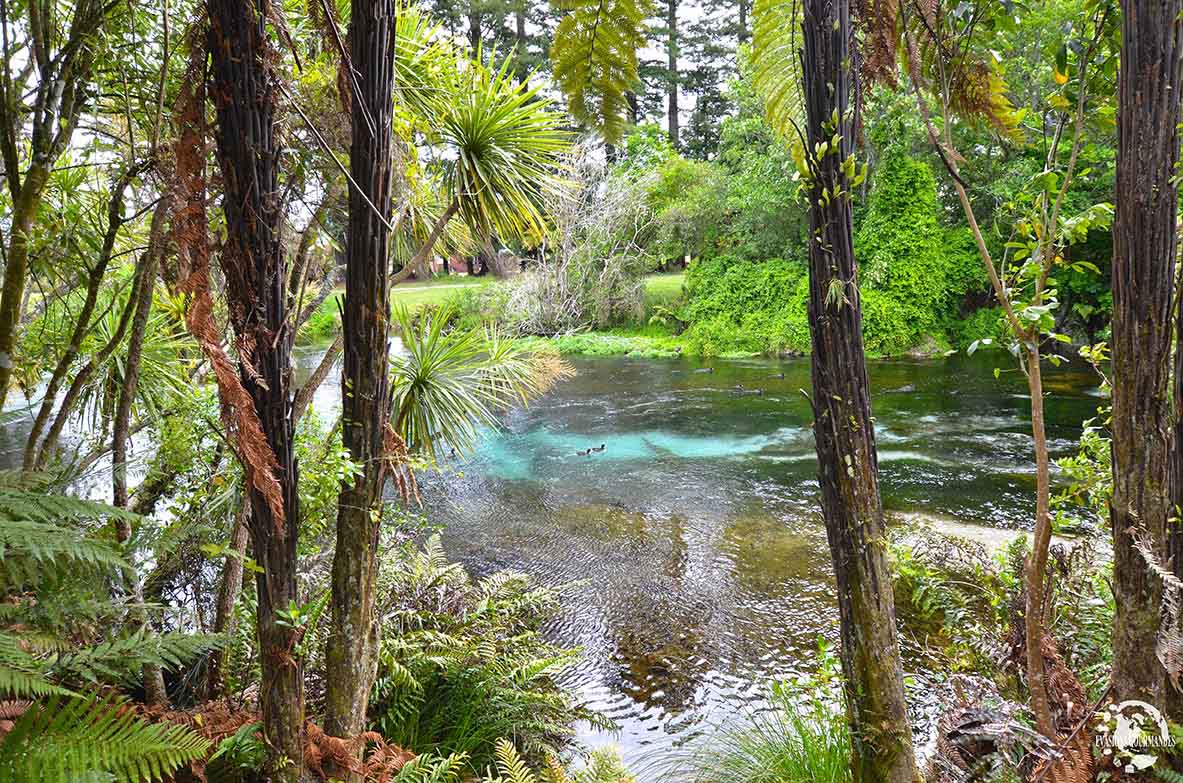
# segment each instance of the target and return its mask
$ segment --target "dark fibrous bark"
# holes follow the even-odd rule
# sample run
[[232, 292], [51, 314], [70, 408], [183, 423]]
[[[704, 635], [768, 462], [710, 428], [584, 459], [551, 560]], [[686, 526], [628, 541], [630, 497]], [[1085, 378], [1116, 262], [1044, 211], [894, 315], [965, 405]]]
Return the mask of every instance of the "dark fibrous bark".
[[[364, 729], [369, 694], [376, 669], [378, 630], [374, 616], [381, 495], [385, 477], [383, 456], [389, 408], [388, 377], [389, 329], [388, 276], [391, 204], [396, 144], [391, 131], [396, 3], [392, 0], [359, 0], [354, 3], [350, 29], [351, 59], [358, 74], [359, 88], [354, 94], [351, 175], [356, 186], [351, 188], [343, 317], [343, 441], [360, 470], [342, 485], [339, 499], [336, 548], [332, 567], [331, 632], [326, 653], [326, 732], [338, 736], [354, 736]], [[362, 113], [374, 118], [375, 133], [363, 131]], [[375, 204], [381, 215], [368, 207]]]
[[[229, 312], [240, 356], [239, 387], [219, 376], [219, 388], [224, 397], [245, 390], [255, 421], [245, 416], [245, 405], [237, 418], [240, 458], [248, 472], [251, 507], [250, 536], [257, 565], [257, 614], [262, 676], [259, 694], [271, 781], [298, 781], [304, 777], [303, 748], [304, 704], [304, 668], [296, 649], [301, 630], [281, 620], [280, 613], [299, 603], [296, 580], [299, 509], [290, 386], [291, 356], [294, 328], [289, 317], [288, 277], [281, 233], [283, 204], [278, 183], [281, 149], [276, 117], [278, 90], [275, 54], [268, 42], [266, 26], [272, 13], [271, 0], [208, 0], [212, 86], [217, 118], [217, 154], [224, 184], [223, 206], [227, 239], [221, 256]], [[252, 435], [256, 421], [265, 439], [259, 444]]]
[[[1114, 542], [1114, 587], [1116, 607], [1113, 637], [1113, 686], [1116, 699], [1140, 699], [1162, 706], [1166, 687], [1165, 671], [1155, 653], [1163, 586], [1148, 566], [1144, 554], [1165, 563], [1170, 500], [1171, 391], [1168, 385], [1173, 326], [1171, 312], [1176, 255], [1177, 190], [1174, 178], [1179, 151], [1180, 92], [1183, 88], [1183, 27], [1178, 0], [1132, 0], [1122, 3], [1122, 51], [1118, 79], [1118, 135], [1112, 277], [1113, 309], [1112, 334], [1113, 400], [1112, 431], [1114, 481], [1111, 514]], [[1137, 539], [1146, 553], [1138, 552]]]
[[849, 0], [806, 0], [803, 9], [803, 72], [809, 148], [838, 136], [839, 146], [811, 162], [809, 263], [814, 433], [818, 461], [822, 511], [836, 575], [847, 710], [852, 732], [854, 780], [858, 783], [914, 783], [918, 778], [902, 683], [891, 579], [885, 551], [885, 523], [879, 490], [876, 446], [868, 389], [856, 263], [853, 245], [850, 182], [842, 167], [854, 151], [855, 121], [852, 93], [854, 84], [849, 47], [851, 26]]

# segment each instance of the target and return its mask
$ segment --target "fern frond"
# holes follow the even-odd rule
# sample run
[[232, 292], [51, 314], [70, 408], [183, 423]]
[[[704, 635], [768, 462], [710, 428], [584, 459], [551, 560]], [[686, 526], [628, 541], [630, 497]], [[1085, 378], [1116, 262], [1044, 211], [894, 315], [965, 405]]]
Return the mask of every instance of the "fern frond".
[[210, 747], [207, 740], [181, 726], [148, 723], [137, 717], [118, 700], [111, 699], [54, 697], [29, 709], [19, 718], [0, 746], [0, 779], [71, 783], [97, 773], [105, 773], [120, 781], [160, 781], [183, 765], [204, 756]]
[[465, 754], [454, 754], [444, 757], [428, 754], [423, 754], [406, 763], [396, 776], [391, 779], [391, 783], [459, 783], [466, 758]]
[[49, 523], [75, 522], [120, 519], [131, 522], [141, 519], [138, 515], [106, 504], [66, 495], [16, 489], [0, 485], [0, 521], [13, 520], [25, 520]]
[[537, 777], [530, 771], [512, 743], [503, 738], [497, 741], [495, 748], [495, 756], [498, 768], [506, 783], [538, 783]]
[[130, 568], [127, 562], [111, 547], [100, 541], [89, 539], [75, 530], [35, 520], [6, 518], [0, 512], [0, 566], [0, 586], [15, 584], [39, 578], [36, 570], [51, 563], [63, 568], [82, 566], [104, 567], [112, 570]]
[[175, 670], [213, 649], [223, 646], [227, 640], [222, 637], [179, 632], [156, 634], [141, 630], [129, 636], [110, 640], [92, 647], [72, 650], [58, 656], [50, 662], [49, 669], [56, 677], [65, 678], [75, 677], [94, 682], [135, 678], [144, 664], [154, 664], [164, 669]]
[[646, 45], [645, 21], [650, 9], [650, 0], [551, 0], [556, 9], [567, 13], [556, 28], [551, 50], [554, 78], [568, 100], [568, 108], [574, 117], [594, 130], [608, 143], [618, 143], [624, 133], [628, 105], [626, 95], [639, 82], [637, 52]]
[[753, 84], [763, 99], [768, 123], [790, 146], [799, 144], [806, 125], [801, 66], [801, 48], [802, 0], [755, 0], [753, 7], [752, 46]]
[[55, 695], [73, 695], [70, 691], [51, 682], [46, 676], [44, 663], [31, 654], [22, 646], [19, 638], [11, 634], [0, 632], [0, 699], [19, 699], [29, 697], [41, 697]]

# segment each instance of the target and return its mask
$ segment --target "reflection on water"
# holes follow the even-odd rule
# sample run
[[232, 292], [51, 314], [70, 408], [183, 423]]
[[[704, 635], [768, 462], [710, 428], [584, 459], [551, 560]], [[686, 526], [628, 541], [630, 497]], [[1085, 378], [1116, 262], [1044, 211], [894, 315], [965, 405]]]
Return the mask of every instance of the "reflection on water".
[[[578, 362], [579, 374], [529, 409], [508, 414], [505, 431], [489, 435], [471, 461], [449, 465], [461, 473], [426, 481], [424, 501], [451, 554], [479, 573], [509, 567], [524, 570], [548, 585], [566, 585], [563, 613], [547, 630], [556, 640], [582, 646], [585, 655], [568, 682], [622, 726], [615, 737], [586, 730], [589, 743], [617, 743], [631, 762], [648, 761], [755, 700], [768, 679], [809, 669], [819, 635], [836, 641], [836, 610], [824, 531], [816, 510], [817, 489], [808, 403], [800, 390], [810, 387], [808, 361], [715, 361], [715, 373], [695, 372], [699, 365], [677, 360], [612, 359]], [[871, 372], [885, 503], [890, 510], [916, 512], [1004, 528], [1025, 528], [1033, 500], [1033, 473], [1024, 380], [1012, 373], [995, 380], [990, 360], [956, 357], [934, 362], [874, 362]], [[1053, 450], [1071, 450], [1082, 420], [1095, 412], [1094, 378], [1086, 371], [1049, 370], [1047, 413]], [[577, 453], [602, 443], [605, 450], [582, 457]]]

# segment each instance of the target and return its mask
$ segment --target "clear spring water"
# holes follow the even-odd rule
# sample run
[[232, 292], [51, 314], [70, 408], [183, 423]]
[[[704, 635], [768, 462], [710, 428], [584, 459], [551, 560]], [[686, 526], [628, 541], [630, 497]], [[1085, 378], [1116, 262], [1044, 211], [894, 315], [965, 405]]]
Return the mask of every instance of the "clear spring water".
[[[651, 763], [681, 743], [757, 702], [769, 680], [810, 669], [819, 636], [836, 641], [836, 608], [824, 529], [817, 511], [815, 467], [808, 403], [800, 390], [810, 388], [809, 361], [738, 360], [708, 363], [620, 358], [577, 361], [578, 374], [529, 408], [509, 413], [503, 431], [489, 434], [472, 460], [448, 465], [462, 474], [427, 480], [424, 499], [430, 520], [442, 526], [446, 550], [478, 574], [506, 568], [524, 570], [546, 585], [566, 585], [563, 613], [547, 629], [554, 639], [583, 648], [582, 660], [567, 682], [620, 725], [619, 734], [583, 731], [589, 744], [616, 744], [647, 780]], [[870, 368], [885, 506], [892, 512], [923, 516], [985, 532], [1028, 528], [1033, 498], [1033, 469], [1025, 378], [1016, 371], [993, 377], [995, 363], [1011, 368], [1009, 356], [874, 362]], [[1099, 401], [1092, 372], [1075, 368], [1049, 371], [1045, 378], [1050, 441], [1056, 454], [1068, 454]], [[604, 451], [580, 457], [578, 452], [604, 444]]]

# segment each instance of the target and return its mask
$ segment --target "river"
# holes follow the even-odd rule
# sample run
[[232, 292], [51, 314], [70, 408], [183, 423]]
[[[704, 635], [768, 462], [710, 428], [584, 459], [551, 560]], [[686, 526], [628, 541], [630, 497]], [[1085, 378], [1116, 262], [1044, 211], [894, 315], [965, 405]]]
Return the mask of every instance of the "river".
[[[446, 550], [479, 575], [506, 568], [526, 571], [542, 584], [565, 587], [562, 613], [546, 629], [552, 639], [583, 648], [581, 663], [567, 675], [567, 684], [620, 725], [617, 734], [580, 730], [590, 745], [615, 744], [642, 771], [673, 747], [757, 702], [768, 681], [810, 669], [819, 636], [836, 641], [836, 607], [824, 529], [817, 510], [817, 487], [807, 391], [810, 387], [809, 360], [690, 361], [618, 358], [576, 361], [578, 374], [529, 407], [508, 413], [503, 431], [488, 434], [473, 457], [424, 482], [424, 503], [430, 521], [441, 526]], [[933, 360], [872, 362], [870, 371], [885, 507], [895, 514], [920, 515], [987, 535], [1029, 527], [1033, 500], [1033, 467], [1026, 382], [1006, 354]], [[1049, 370], [1045, 375], [1049, 437], [1055, 455], [1071, 453], [1083, 422], [1101, 403], [1092, 371], [1079, 366]], [[337, 392], [328, 386], [321, 399], [329, 403]], [[577, 453], [603, 444], [603, 450], [583, 457]]]

